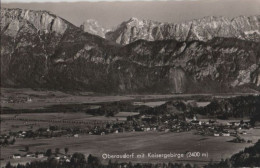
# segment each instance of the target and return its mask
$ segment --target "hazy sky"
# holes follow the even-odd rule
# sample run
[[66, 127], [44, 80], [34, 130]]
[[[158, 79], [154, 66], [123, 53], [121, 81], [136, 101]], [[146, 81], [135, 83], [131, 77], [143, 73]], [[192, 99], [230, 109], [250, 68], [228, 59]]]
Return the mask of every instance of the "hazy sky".
[[[45, 2], [46, 0], [36, 0], [39, 2], [43, 2], [45, 3], [28, 3], [28, 1], [34, 1], [32, 0], [1, 0], [1, 6], [11, 8], [21, 8], [39, 10], [47, 10], [64, 18], [78, 26], [85, 20], [90, 19], [95, 19], [103, 26], [108, 28], [117, 25], [123, 21], [127, 20], [132, 17], [136, 17], [140, 19], [147, 19], [165, 22], [176, 22], [209, 16], [225, 16], [230, 18], [245, 14], [246, 16], [260, 14], [260, 0], [183, 0], [161, 1], [148, 1], [118, 2], [101, 2], [75, 2], [73, 0], [61, 0], [64, 1], [73, 1], [73, 2], [57, 2], [58, 0], [49, 0]], [[21, 1], [27, 1], [27, 3], [20, 3]], [[98, 1], [96, 0], [88, 0], [91, 1]], [[121, 0], [125, 1], [129, 0]]]

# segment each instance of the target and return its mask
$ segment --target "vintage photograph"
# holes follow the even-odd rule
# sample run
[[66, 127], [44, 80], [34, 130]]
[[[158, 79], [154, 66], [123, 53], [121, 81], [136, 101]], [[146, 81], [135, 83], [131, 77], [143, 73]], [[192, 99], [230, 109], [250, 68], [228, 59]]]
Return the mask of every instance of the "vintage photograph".
[[1, 67], [0, 160], [0, 168], [215, 168], [260, 167], [260, 0], [1, 0], [1, 42]]

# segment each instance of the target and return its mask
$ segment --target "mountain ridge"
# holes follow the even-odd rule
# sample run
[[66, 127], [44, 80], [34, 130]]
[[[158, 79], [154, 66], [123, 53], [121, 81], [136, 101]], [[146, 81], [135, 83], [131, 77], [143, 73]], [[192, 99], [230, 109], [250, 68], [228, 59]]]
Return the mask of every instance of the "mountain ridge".
[[[229, 38], [217, 37], [207, 41], [192, 40], [190, 41], [179, 41], [174, 39], [150, 41], [144, 40], [137, 40], [127, 45], [120, 45], [92, 34], [88, 33], [60, 18], [63, 25], [67, 23], [65, 31], [57, 30], [58, 26], [52, 30], [51, 26], [53, 21], [57, 16], [40, 15], [36, 10], [30, 17], [18, 17], [20, 12], [5, 13], [1, 11], [1, 87], [18, 87], [41, 88], [63, 90], [80, 90], [107, 93], [200, 93], [210, 92], [214, 93], [239, 91], [244, 92], [255, 90], [260, 92], [260, 64], [259, 60], [260, 52], [260, 42], [248, 41], [235, 38]], [[29, 22], [32, 17], [36, 17], [35, 22]], [[47, 17], [52, 19], [40, 19]]]
[[[255, 41], [259, 41], [260, 33], [260, 15], [248, 16], [250, 17], [241, 16], [230, 19], [223, 17], [209, 16], [189, 21], [185, 21], [180, 23], [159, 22], [150, 20], [140, 20], [136, 18], [131, 18], [127, 21], [122, 22], [116, 29], [106, 33], [106, 38], [109, 40], [114, 41], [120, 44], [125, 45], [130, 43], [139, 39], [144, 39], [150, 41], [168, 39], [174, 39], [180, 41], [188, 41], [195, 40], [206, 41], [211, 39], [214, 37], [234, 37], [242, 39]], [[238, 25], [244, 30], [238, 30]], [[255, 37], [251, 37], [249, 36], [256, 33]], [[245, 27], [241, 26], [242, 21]], [[246, 21], [248, 24], [246, 25]]]

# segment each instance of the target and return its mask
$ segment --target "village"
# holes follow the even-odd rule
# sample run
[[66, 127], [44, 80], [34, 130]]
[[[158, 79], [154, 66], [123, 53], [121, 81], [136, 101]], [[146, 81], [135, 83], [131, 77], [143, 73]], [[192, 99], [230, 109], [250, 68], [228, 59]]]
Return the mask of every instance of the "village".
[[[56, 139], [60, 139], [68, 141], [80, 141], [81, 144], [89, 143], [82, 140], [86, 139], [99, 138], [104, 139], [108, 138], [112, 141], [114, 137], [119, 137], [140, 135], [139, 139], [142, 135], [147, 136], [154, 134], [169, 136], [171, 137], [188, 134], [188, 137], [204, 139], [213, 139], [217, 142], [226, 142], [224, 143], [244, 146], [253, 144], [254, 141], [250, 134], [256, 130], [249, 119], [244, 118], [226, 119], [222, 119], [217, 116], [207, 116], [199, 113], [189, 101], [186, 105], [184, 101], [174, 100], [151, 107], [147, 106], [142, 103], [130, 102], [124, 102], [97, 104], [77, 106], [77, 105], [63, 107], [64, 111], [55, 113], [48, 111], [44, 113], [45, 117], [38, 117], [39, 112], [35, 112], [21, 113], [17, 111], [12, 114], [6, 114], [1, 117], [1, 123], [8, 123], [0, 136], [0, 147], [7, 150], [19, 146], [16, 151], [5, 154], [5, 157], [0, 159], [8, 160], [16, 162], [23, 162], [23, 160], [44, 160], [51, 158], [61, 162], [69, 162], [71, 157], [67, 152], [62, 152], [55, 146], [47, 147], [43, 142], [41, 147], [34, 147], [26, 144], [26, 140], [37, 144], [36, 141], [52, 141]], [[75, 107], [80, 107], [79, 112], [69, 111]], [[69, 145], [65, 144], [58, 147], [61, 149]], [[77, 146], [74, 146], [70, 148], [74, 151]], [[30, 99], [23, 99], [29, 102]], [[98, 108], [89, 108], [93, 106]], [[83, 110], [85, 108], [88, 110]]]
[[[59, 137], [64, 136], [77, 138], [81, 135], [85, 134], [94, 135], [100, 135], [115, 134], [127, 132], [146, 132], [151, 131], [166, 132], [164, 133], [170, 132], [174, 133], [185, 132], [195, 130], [197, 135], [208, 136], [213, 136], [217, 137], [222, 136], [232, 136], [237, 137], [241, 134], [247, 134], [246, 130], [254, 128], [250, 124], [249, 120], [245, 120], [237, 121], [204, 119], [198, 120], [195, 115], [192, 119], [187, 118], [183, 119], [179, 119], [179, 116], [170, 114], [156, 115], [143, 115], [139, 114], [134, 116], [128, 117], [126, 121], [102, 122], [93, 122], [90, 127], [88, 122], [78, 122], [78, 126], [72, 126], [74, 127], [66, 126], [51, 125], [46, 128], [39, 128], [35, 130], [30, 129], [28, 130], [22, 130], [15, 132], [10, 132], [7, 134], [0, 134], [0, 145], [3, 146], [11, 145], [15, 143], [16, 139], [23, 138], [48, 138]], [[82, 123], [86, 125], [85, 127], [81, 127]], [[28, 124], [29, 121], [25, 121], [24, 124]], [[62, 121], [66, 123], [66, 121]]]
[[63, 162], [70, 162], [71, 156], [72, 155], [68, 154], [69, 148], [64, 148], [64, 152], [61, 152], [59, 148], [55, 148], [55, 150], [53, 153], [52, 149], [47, 149], [47, 150], [43, 152], [44, 151], [38, 152], [39, 151], [33, 152], [29, 151], [29, 148], [27, 147], [28, 148], [24, 150], [25, 154], [19, 154], [17, 153], [10, 156], [10, 159], [16, 159], [14, 160], [25, 158], [40, 160], [44, 160], [52, 158], [58, 161]]
[[[244, 130], [253, 129], [249, 121], [224, 121], [226, 122], [215, 120], [197, 119], [195, 116], [191, 119], [180, 120], [177, 116], [171, 115], [151, 116], [153, 115], [135, 115], [137, 116], [128, 117], [127, 121], [121, 122], [106, 123], [106, 124], [93, 127], [94, 128], [88, 128], [72, 127], [74, 128], [55, 126], [53, 125], [47, 128], [40, 128], [34, 131], [30, 130], [26, 130], [15, 132], [9, 132], [9, 134], [2, 134], [0, 137], [0, 142], [2, 147], [15, 144], [15, 142], [21, 138], [23, 139], [30, 138], [51, 138], [56, 137], [65, 136], [73, 138], [79, 138], [83, 135], [97, 135], [104, 136], [110, 134], [117, 134], [129, 132], [148, 132], [155, 131], [169, 133], [178, 133], [182, 132], [195, 131], [195, 134], [203, 136], [210, 136], [221, 137], [232, 136], [235, 138], [229, 142], [240, 143], [251, 143], [251, 141], [246, 141], [238, 135], [241, 135], [248, 133]], [[45, 151], [41, 151], [31, 152], [28, 145], [23, 149], [19, 149], [26, 154], [14, 154], [9, 158], [15, 160], [23, 158], [40, 159], [45, 159], [51, 157], [59, 161], [64, 162], [70, 162], [70, 155], [67, 155], [69, 149], [64, 149], [64, 154], [60, 153], [60, 149], [55, 149], [55, 152], [53, 152], [49, 149]]]

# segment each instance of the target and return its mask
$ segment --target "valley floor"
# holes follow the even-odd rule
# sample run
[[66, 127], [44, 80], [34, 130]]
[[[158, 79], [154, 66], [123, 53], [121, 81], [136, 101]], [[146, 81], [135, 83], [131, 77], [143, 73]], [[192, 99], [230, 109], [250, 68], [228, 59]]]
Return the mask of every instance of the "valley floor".
[[[30, 152], [46, 152], [47, 148], [53, 151], [58, 147], [64, 154], [64, 148], [69, 148], [69, 155], [79, 151], [87, 156], [91, 154], [100, 158], [103, 163], [107, 163], [109, 159], [102, 159], [103, 154], [117, 155], [128, 154], [144, 154], [143, 158], [119, 159], [112, 159], [112, 161], [127, 162], [140, 162], [144, 163], [149, 162], [155, 163], [160, 162], [173, 162], [192, 163], [200, 165], [206, 164], [212, 160], [217, 161], [227, 158], [249, 146], [253, 145], [260, 137], [260, 129], [252, 129], [246, 130], [247, 134], [240, 136], [247, 141], [250, 140], [250, 143], [237, 143], [227, 142], [235, 138], [231, 136], [226, 137], [222, 136], [219, 137], [196, 135], [194, 130], [181, 133], [152, 131], [144, 132], [127, 132], [113, 133], [106, 135], [97, 135], [81, 134], [74, 136], [63, 135], [58, 137], [44, 138], [24, 138], [20, 137], [16, 138], [15, 144], [1, 147], [1, 168], [9, 161], [14, 164], [46, 159], [46, 157], [38, 158], [25, 157], [28, 152], [23, 151], [27, 145]], [[106, 102], [122, 101], [126, 100], [135, 103], [152, 107], [160, 105], [171, 98], [181, 98], [187, 101], [193, 100], [196, 96], [200, 97], [214, 96], [209, 94], [191, 95], [138, 95], [116, 96], [96, 96], [91, 93], [79, 93], [75, 94], [50, 91], [36, 91], [29, 89], [2, 89], [1, 107], [13, 109], [43, 109], [52, 105], [63, 104], [79, 104], [88, 103], [92, 104]], [[125, 121], [127, 116], [139, 114], [135, 112], [120, 112], [113, 117], [98, 116], [94, 116], [81, 112], [78, 113], [58, 111], [50, 113], [32, 113], [10, 114], [1, 114], [1, 134], [7, 134], [11, 132], [27, 131], [30, 130], [34, 131], [43, 128], [49, 128], [54, 125], [61, 127], [78, 127], [83, 129], [87, 125], [75, 123], [67, 123], [62, 120], [79, 122], [84, 121], [118, 122]], [[185, 154], [185, 158], [152, 158], [148, 157], [148, 153], [167, 154], [172, 153]], [[200, 157], [186, 157], [188, 152], [200, 152]], [[241, 95], [239, 94], [227, 94], [225, 95], [213, 95], [227, 97]], [[19, 154], [23, 157], [19, 159], [11, 158], [15, 154]], [[205, 100], [201, 102], [201, 107], [208, 104]], [[15, 120], [9, 120], [10, 118]]]
[[[219, 161], [223, 158], [227, 158], [249, 146], [254, 145], [251, 143], [235, 143], [227, 142], [233, 139], [233, 137], [217, 137], [196, 135], [192, 132], [174, 133], [150, 132], [135, 132], [131, 133], [127, 133], [111, 134], [103, 136], [97, 135], [81, 135], [77, 138], [73, 137], [58, 137], [46, 139], [47, 138], [25, 139], [17, 139], [15, 145], [1, 148], [1, 157], [5, 160], [1, 162], [1, 168], [8, 160], [12, 163], [24, 163], [33, 160], [38, 160], [36, 159], [27, 158], [19, 159], [8, 159], [15, 153], [26, 154], [20, 150], [22, 150], [28, 145], [31, 151], [45, 151], [48, 149], [60, 148], [62, 151], [65, 147], [69, 147], [69, 153], [79, 152], [84, 154], [87, 156], [90, 154], [94, 155], [100, 158], [103, 163], [107, 163], [108, 159], [102, 159], [102, 154], [119, 155], [126, 153], [130, 154], [134, 153], [135, 155], [143, 153], [147, 155], [143, 158], [139, 159], [136, 158], [132, 159], [112, 159], [112, 162], [116, 160], [120, 162], [130, 161], [133, 162], [150, 162], [154, 163], [159, 162], [175, 162], [192, 163], [200, 165], [209, 162], [210, 160]], [[201, 157], [181, 158], [169, 158], [165, 159], [161, 158], [148, 158], [147, 153], [155, 153], [162, 154], [175, 153], [186, 154], [186, 152], [193, 152], [208, 153], [208, 157], [199, 156]], [[251, 129], [247, 135], [243, 135], [243, 138], [253, 140], [254, 144], [260, 137], [260, 129]]]

